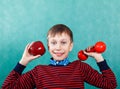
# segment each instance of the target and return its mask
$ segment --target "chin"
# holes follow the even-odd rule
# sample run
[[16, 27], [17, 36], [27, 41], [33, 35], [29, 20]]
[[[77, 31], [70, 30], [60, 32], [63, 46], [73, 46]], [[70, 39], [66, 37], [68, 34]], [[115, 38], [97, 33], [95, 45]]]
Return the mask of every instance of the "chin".
[[54, 59], [58, 61], [64, 60], [66, 58], [61, 58], [55, 57]]

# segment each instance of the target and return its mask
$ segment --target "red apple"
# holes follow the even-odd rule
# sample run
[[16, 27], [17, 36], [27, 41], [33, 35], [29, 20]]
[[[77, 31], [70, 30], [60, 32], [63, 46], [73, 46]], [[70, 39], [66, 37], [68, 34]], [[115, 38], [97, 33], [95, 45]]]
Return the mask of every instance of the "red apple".
[[46, 50], [42, 42], [41, 41], [37, 41], [33, 43], [30, 47], [28, 51], [30, 54], [36, 56], [37, 55], [41, 55], [42, 56], [45, 52]]

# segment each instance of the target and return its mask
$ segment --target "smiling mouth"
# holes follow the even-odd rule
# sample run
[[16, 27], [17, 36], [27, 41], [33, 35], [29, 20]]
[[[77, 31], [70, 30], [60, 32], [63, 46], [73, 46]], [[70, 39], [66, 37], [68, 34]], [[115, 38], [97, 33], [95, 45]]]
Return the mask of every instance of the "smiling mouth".
[[55, 52], [53, 53], [57, 56], [61, 56], [65, 53], [59, 52]]
[[56, 53], [57, 56], [62, 56], [64, 54], [62, 53]]

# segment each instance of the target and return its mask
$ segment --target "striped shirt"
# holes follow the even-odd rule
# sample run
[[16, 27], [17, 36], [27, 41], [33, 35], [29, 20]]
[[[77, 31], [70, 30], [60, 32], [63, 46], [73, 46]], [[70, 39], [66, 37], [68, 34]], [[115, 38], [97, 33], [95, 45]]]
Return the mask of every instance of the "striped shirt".
[[115, 89], [117, 85], [116, 82], [116, 80], [114, 74], [108, 66], [106, 62], [107, 61], [105, 61], [98, 63], [98, 65], [100, 69], [101, 73], [100, 73], [87, 64], [83, 62], [79, 61], [81, 60], [77, 60], [75, 61], [70, 63], [66, 66], [62, 66], [48, 65], [39, 65], [34, 68], [30, 71], [24, 74], [21, 74], [21, 73], [25, 67], [18, 63], [14, 70], [12, 71], [11, 72], [6, 79], [3, 84], [2, 89], [35, 89], [33, 88], [42, 89], [84, 89], [84, 82], [86, 82], [94, 86], [104, 89]]

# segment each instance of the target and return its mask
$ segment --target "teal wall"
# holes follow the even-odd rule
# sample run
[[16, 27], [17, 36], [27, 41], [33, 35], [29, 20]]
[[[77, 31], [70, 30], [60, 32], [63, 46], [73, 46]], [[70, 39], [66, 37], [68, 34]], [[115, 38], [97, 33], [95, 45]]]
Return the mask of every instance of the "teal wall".
[[[22, 55], [24, 49], [27, 43], [38, 40], [42, 40], [44, 44], [47, 49], [46, 40], [46, 35], [49, 28], [55, 24], [56, 24], [60, 23], [65, 24], [71, 28], [73, 32], [74, 36], [74, 46], [73, 50], [70, 54], [71, 61], [76, 60], [77, 58], [77, 54], [79, 50], [84, 49], [90, 45], [92, 45], [98, 41], [100, 40], [104, 41], [107, 45], [107, 49], [105, 53], [103, 53], [104, 58], [106, 59], [109, 65], [115, 74], [117, 78], [118, 85], [117, 89], [120, 89], [120, 64], [119, 66], [120, 58], [120, 46], [119, 48], [120, 42], [120, 1], [118, 0], [0, 0], [0, 86], [1, 86], [4, 80], [20, 59]], [[46, 53], [46, 54], [40, 58], [34, 61], [29, 64], [28, 65], [24, 72], [31, 70], [33, 67], [39, 64], [48, 64], [49, 62], [50, 55], [48, 51], [48, 49]], [[92, 58], [90, 58], [85, 62], [89, 64], [94, 68], [98, 70], [98, 68], [95, 62]], [[88, 84], [85, 84], [85, 88], [88, 89], [98, 89]]]

